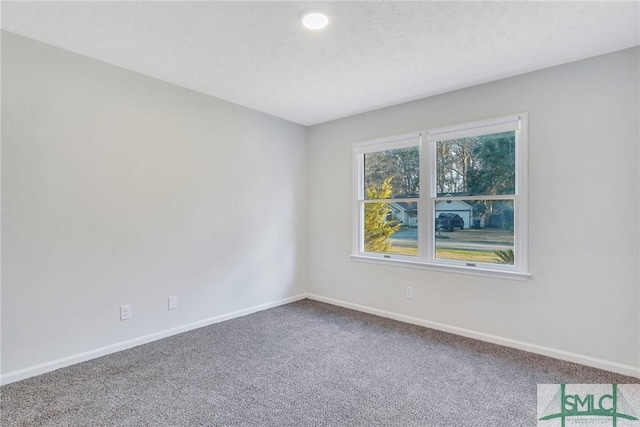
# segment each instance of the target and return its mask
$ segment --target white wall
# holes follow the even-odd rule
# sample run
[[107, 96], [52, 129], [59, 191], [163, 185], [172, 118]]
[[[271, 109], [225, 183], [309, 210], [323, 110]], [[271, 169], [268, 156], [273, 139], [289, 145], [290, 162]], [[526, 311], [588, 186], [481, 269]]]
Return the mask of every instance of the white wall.
[[[304, 293], [306, 177], [306, 131], [304, 127], [33, 41], [3, 31], [2, 50], [2, 374], [8, 373], [146, 335]], [[119, 305], [132, 303], [133, 319], [119, 322]], [[180, 308], [167, 312], [167, 297], [177, 294]]]
[[[307, 128], [4, 32], [2, 40], [2, 375], [88, 351], [308, 292], [315, 295], [635, 367], [639, 367], [640, 179], [639, 125], [639, 49], [629, 50]], [[530, 267], [534, 279], [521, 282], [351, 262], [352, 142], [508, 114], [529, 111], [530, 145]], [[118, 321], [118, 307], [127, 302], [133, 305], [133, 319]], [[179, 296], [179, 310], [167, 311], [167, 296]], [[600, 207], [618, 205], [615, 221]], [[414, 300], [404, 299], [405, 285], [414, 286]]]
[[[310, 215], [309, 292], [326, 298], [522, 342], [637, 368], [639, 361], [639, 191], [639, 47], [488, 84], [478, 86], [311, 127], [308, 133]], [[352, 225], [352, 142], [511, 114], [529, 112], [529, 263], [533, 279], [523, 282], [360, 263], [350, 260]], [[406, 285], [414, 286], [414, 300], [404, 299]], [[617, 205], [615, 214], [603, 207]]]

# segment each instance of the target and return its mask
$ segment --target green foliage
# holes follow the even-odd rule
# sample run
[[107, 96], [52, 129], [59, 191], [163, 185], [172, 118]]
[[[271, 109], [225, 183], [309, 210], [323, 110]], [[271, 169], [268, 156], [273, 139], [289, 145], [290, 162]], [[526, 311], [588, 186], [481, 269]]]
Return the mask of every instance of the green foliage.
[[473, 147], [477, 142], [475, 138], [465, 138], [443, 141], [439, 141], [436, 146], [436, 158], [437, 192], [441, 194], [452, 193], [450, 194], [469, 192], [470, 186], [470, 176], [474, 171], [476, 160], [473, 155]]
[[407, 147], [409, 148], [393, 149], [379, 152], [369, 153], [365, 155], [365, 183], [368, 187], [373, 186], [380, 188], [386, 179], [393, 178], [394, 184], [393, 193], [388, 197], [397, 197], [416, 196], [419, 190], [419, 152], [418, 147]]
[[482, 136], [477, 138], [477, 144], [473, 147], [472, 152], [476, 160], [474, 167], [469, 175], [469, 191], [475, 194], [512, 194], [515, 190], [515, 135], [511, 132]]
[[501, 264], [505, 264], [514, 265], [514, 252], [511, 248], [507, 250], [497, 250], [492, 252], [498, 257], [497, 263]]
[[512, 131], [502, 133], [465, 138], [439, 141], [436, 146], [437, 155], [436, 170], [438, 193], [489, 195], [512, 194], [515, 190], [515, 135]]
[[514, 213], [512, 209], [503, 209], [502, 215], [503, 217], [503, 221], [502, 228], [505, 230], [509, 231], [513, 231], [514, 229]]
[[[389, 237], [399, 229], [400, 225], [393, 221], [388, 220], [391, 210], [388, 202], [374, 202], [372, 203], [366, 203], [364, 207], [364, 250], [368, 252], [388, 252], [391, 246]], [[393, 188], [391, 183], [392, 177], [384, 180], [380, 186], [372, 185], [366, 188], [366, 195], [367, 199], [385, 199], [390, 198], [393, 193]]]

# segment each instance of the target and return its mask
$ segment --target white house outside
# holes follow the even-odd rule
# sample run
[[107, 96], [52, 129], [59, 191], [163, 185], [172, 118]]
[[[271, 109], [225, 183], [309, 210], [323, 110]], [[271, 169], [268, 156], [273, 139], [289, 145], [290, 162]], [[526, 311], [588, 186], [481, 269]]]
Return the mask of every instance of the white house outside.
[[[473, 207], [464, 201], [456, 200], [440, 201], [436, 202], [436, 208], [435, 217], [442, 213], [454, 213], [459, 215], [464, 221], [464, 228], [473, 228], [475, 219], [479, 221], [478, 227], [484, 228], [484, 219], [482, 218], [474, 218], [473, 211]], [[397, 221], [405, 226], [413, 227], [417, 227], [417, 204], [414, 202], [390, 202], [389, 206], [391, 210], [390, 219]]]
[[417, 227], [417, 203], [413, 202], [390, 202], [391, 215], [391, 219], [397, 221], [406, 226]]

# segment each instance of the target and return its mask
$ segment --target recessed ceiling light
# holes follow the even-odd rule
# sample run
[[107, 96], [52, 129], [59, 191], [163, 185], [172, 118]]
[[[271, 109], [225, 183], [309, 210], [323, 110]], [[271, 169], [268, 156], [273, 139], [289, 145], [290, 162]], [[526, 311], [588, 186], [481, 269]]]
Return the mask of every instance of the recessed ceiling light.
[[321, 29], [327, 26], [328, 22], [328, 17], [321, 13], [311, 13], [304, 16], [302, 20], [303, 25], [309, 29], [316, 30]]

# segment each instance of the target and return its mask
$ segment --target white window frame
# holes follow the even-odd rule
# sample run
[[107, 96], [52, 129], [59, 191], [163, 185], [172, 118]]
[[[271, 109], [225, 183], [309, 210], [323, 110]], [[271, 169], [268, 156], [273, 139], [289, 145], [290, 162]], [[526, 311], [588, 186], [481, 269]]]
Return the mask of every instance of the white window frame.
[[[353, 217], [353, 249], [351, 258], [357, 261], [451, 272], [474, 275], [525, 280], [531, 276], [528, 270], [527, 174], [528, 131], [527, 122], [529, 117], [526, 113], [512, 115], [477, 121], [373, 140], [357, 142], [353, 145], [354, 194]], [[516, 139], [515, 150], [516, 180], [515, 193], [511, 195], [488, 196], [450, 197], [451, 200], [480, 199], [513, 200], [514, 206], [514, 265], [479, 263], [435, 258], [435, 233], [430, 225], [435, 223], [435, 203], [438, 199], [436, 189], [436, 145], [437, 141], [505, 132], [515, 131]], [[418, 256], [364, 252], [363, 220], [365, 199], [364, 190], [364, 154], [418, 145], [420, 154], [420, 195], [416, 198], [389, 199], [389, 202], [398, 201], [417, 201], [418, 211]]]

